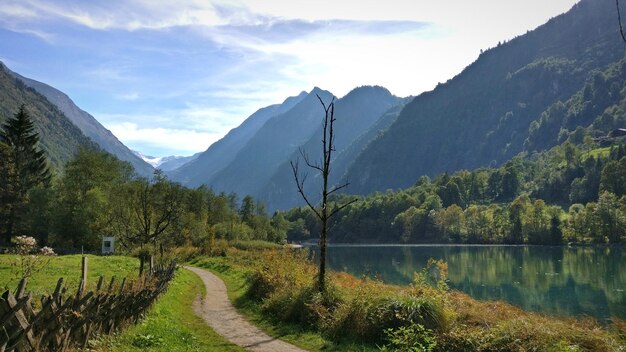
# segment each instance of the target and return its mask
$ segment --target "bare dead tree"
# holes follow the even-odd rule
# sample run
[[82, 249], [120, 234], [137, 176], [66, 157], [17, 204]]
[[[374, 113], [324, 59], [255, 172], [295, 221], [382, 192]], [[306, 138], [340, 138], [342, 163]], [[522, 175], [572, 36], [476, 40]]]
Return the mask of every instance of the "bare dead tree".
[[626, 41], [626, 36], [623, 29], [621, 18], [621, 16], [619, 4], [619, 0], [616, 0], [616, 6], [619, 26], [621, 37], [625, 43]]
[[323, 182], [320, 205], [316, 206], [312, 204], [304, 189], [307, 174], [300, 171], [299, 166], [299, 159], [290, 162], [296, 184], [298, 191], [308, 206], [314, 213], [320, 222], [321, 226], [319, 243], [320, 253], [320, 257], [318, 279], [318, 288], [320, 292], [325, 291], [326, 261], [326, 248], [329, 220], [340, 211], [349, 205], [355, 202], [356, 200], [349, 201], [341, 205], [334, 204], [330, 205], [328, 199], [330, 195], [348, 186], [348, 182], [329, 189], [328, 180], [331, 169], [331, 162], [332, 154], [335, 150], [334, 143], [334, 123], [336, 120], [334, 117], [334, 96], [328, 107], [318, 94], [317, 96], [325, 112], [323, 128], [323, 136], [322, 141], [323, 153], [322, 160], [318, 162], [312, 162], [306, 153], [301, 147], [299, 150], [300, 154], [306, 165], [310, 168], [321, 174]]

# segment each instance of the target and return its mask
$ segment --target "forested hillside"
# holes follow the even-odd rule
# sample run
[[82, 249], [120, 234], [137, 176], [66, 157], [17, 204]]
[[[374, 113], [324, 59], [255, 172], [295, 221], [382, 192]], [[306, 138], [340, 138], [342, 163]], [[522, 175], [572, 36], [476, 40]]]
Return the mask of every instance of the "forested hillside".
[[104, 150], [116, 156], [121, 160], [128, 161], [132, 164], [136, 172], [145, 177], [151, 176], [154, 170], [151, 166], [138, 157], [123, 144], [108, 130], [97, 121], [93, 116], [81, 109], [64, 93], [53, 87], [41, 82], [27, 78], [9, 70], [1, 62], [0, 64], [6, 71], [26, 84], [45, 97], [53, 104], [77, 127], [81, 130], [84, 135], [90, 138]]
[[[501, 243], [524, 244], [603, 243], [622, 243], [626, 241], [626, 144], [616, 137], [612, 146], [597, 149], [593, 142], [578, 147], [569, 141], [548, 151], [526, 158], [521, 154], [498, 168], [481, 168], [471, 171], [463, 170], [451, 174], [443, 173], [433, 179], [421, 177], [414, 186], [395, 192], [376, 193], [365, 197], [343, 210], [332, 225], [331, 241], [337, 243]], [[284, 214], [291, 223], [289, 240], [304, 240], [315, 238], [320, 229], [315, 217], [308, 208], [295, 208]], [[356, 197], [344, 195], [334, 199], [339, 204]]]
[[53, 104], [40, 94], [7, 71], [5, 67], [0, 64], [0, 124], [4, 123], [8, 118], [12, 117], [18, 112], [21, 105], [23, 104], [33, 120], [40, 137], [40, 146], [45, 152], [54, 171], [59, 173], [65, 163], [71, 159], [81, 146], [96, 147], [94, 143], [87, 137]]
[[[347, 178], [353, 183], [349, 191], [361, 194], [411, 186], [422, 175], [434, 176], [445, 171], [452, 172], [460, 169], [502, 164], [524, 150], [544, 150], [573, 135], [578, 126], [587, 127], [596, 120], [591, 129], [594, 135], [606, 134], [609, 128], [620, 124], [614, 117], [621, 118], [618, 109], [623, 86], [621, 65], [611, 66], [623, 58], [625, 47], [619, 36], [614, 3], [609, 0], [583, 0], [565, 14], [556, 17], [535, 30], [486, 51], [460, 74], [432, 91], [421, 94], [405, 107], [395, 123], [365, 149], [348, 172]], [[605, 108], [618, 104], [604, 116]]]

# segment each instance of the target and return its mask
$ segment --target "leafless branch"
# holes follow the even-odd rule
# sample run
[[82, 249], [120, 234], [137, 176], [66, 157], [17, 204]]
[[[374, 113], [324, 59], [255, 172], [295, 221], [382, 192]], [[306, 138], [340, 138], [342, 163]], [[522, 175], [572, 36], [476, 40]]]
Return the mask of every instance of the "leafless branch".
[[304, 191], [304, 183], [306, 179], [306, 173], [300, 178], [299, 169], [299, 165], [298, 161], [294, 162], [290, 160], [290, 163], [294, 177], [298, 190], [298, 191], [305, 201], [309, 207], [315, 214], [320, 220], [322, 217], [315, 207], [311, 203], [306, 195]]
[[626, 36], [623, 29], [621, 18], [621, 16], [619, 4], [619, 0], [616, 0], [616, 4], [618, 19], [619, 26], [621, 37], [624, 42], [626, 42]]
[[349, 186], [349, 183], [346, 183], [339, 186], [334, 187], [333, 189], [328, 192], [328, 195], [330, 195], [340, 190]]
[[316, 163], [316, 164], [311, 163], [309, 158], [308, 156], [302, 148], [300, 146], [299, 151], [307, 166], [308, 166], [321, 172], [323, 171], [320, 165]]
[[[323, 107], [326, 113], [328, 110], [325, 104], [319, 95], [320, 94], [316, 94], [317, 97]], [[332, 102], [331, 103], [332, 105]]]

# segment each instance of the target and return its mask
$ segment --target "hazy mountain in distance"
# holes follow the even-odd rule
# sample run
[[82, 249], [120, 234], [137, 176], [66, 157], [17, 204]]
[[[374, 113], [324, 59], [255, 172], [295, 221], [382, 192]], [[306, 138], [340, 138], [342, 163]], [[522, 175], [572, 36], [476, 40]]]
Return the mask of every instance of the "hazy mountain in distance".
[[[482, 53], [477, 60], [448, 82], [439, 85], [432, 91], [421, 94], [406, 105], [395, 122], [384, 133], [369, 144], [352, 165], [346, 175], [351, 184], [349, 192], [362, 194], [411, 186], [422, 175], [434, 176], [440, 173], [492, 165], [500, 165], [522, 151], [540, 150], [554, 145], [574, 133], [578, 121], [592, 121], [595, 115], [603, 113], [593, 106], [604, 106], [603, 97], [610, 98], [613, 91], [619, 93], [623, 87], [617, 82], [613, 90], [597, 90], [597, 97], [580, 91], [587, 81], [605, 79], [596, 70], [603, 70], [624, 57], [625, 47], [616, 24], [615, 4], [609, 0], [582, 0], [568, 12], [556, 17], [534, 30]], [[561, 110], [561, 118], [555, 114], [548, 114], [552, 118], [542, 117], [547, 110], [556, 103], [570, 100], [575, 94], [582, 94], [580, 104], [575, 104], [576, 110]], [[539, 140], [532, 139], [539, 127], [554, 124], [557, 128], [547, 127]], [[566, 119], [570, 124], [561, 124], [560, 119]]]
[[190, 156], [171, 156], [164, 158], [159, 165], [158, 168], [166, 172], [175, 170], [188, 163], [192, 161], [197, 159], [202, 153], [201, 151]]
[[195, 187], [203, 184], [210, 185], [210, 181], [215, 174], [225, 168], [228, 164], [234, 160], [237, 154], [270, 118], [283, 113], [289, 110], [301, 101], [307, 96], [307, 92], [301, 92], [299, 95], [287, 98], [282, 104], [275, 104], [260, 109], [247, 118], [240, 126], [231, 130], [228, 134], [218, 141], [212, 144], [207, 150], [203, 152], [195, 159], [178, 168], [167, 173], [169, 177], [188, 186]]
[[320, 114], [321, 107], [317, 95], [329, 103], [333, 94], [316, 87], [293, 107], [284, 113], [273, 116], [263, 125], [237, 154], [235, 158], [223, 169], [214, 175], [208, 184], [217, 191], [234, 192], [241, 196], [250, 195], [255, 196], [270, 179], [278, 167], [287, 160], [297, 148], [307, 142], [320, 125], [323, 115]]
[[90, 139], [83, 134], [79, 128], [72, 123], [56, 105], [52, 103], [44, 96], [25, 84], [22, 80], [16, 77], [0, 62], [0, 125], [4, 124], [7, 119], [11, 118], [18, 112], [21, 105], [25, 106], [34, 123], [36, 129], [39, 134], [40, 146], [45, 152], [53, 172], [60, 173], [65, 163], [71, 160], [80, 147], [99, 148]]
[[[337, 184], [353, 160], [355, 156], [340, 158], [345, 151], [356, 149], [357, 154], [363, 149], [363, 145], [351, 147], [354, 143], [370, 134], [376, 135], [380, 129], [385, 129], [398, 114], [405, 100], [394, 96], [385, 88], [377, 86], [362, 86], [354, 89], [345, 96], [335, 101], [335, 139], [331, 174], [329, 180], [330, 186]], [[309, 200], [315, 204], [319, 199], [319, 191], [322, 185], [319, 173], [307, 168], [297, 149], [273, 172], [272, 179], [258, 192], [258, 197], [265, 202], [269, 210], [279, 209], [283, 210], [305, 204], [297, 192], [292, 173], [290, 162], [300, 159], [301, 171], [309, 173], [305, 186], [309, 191]], [[322, 123], [325, 111], [319, 103], [315, 110], [319, 117], [319, 122], [309, 140], [301, 146], [311, 160], [316, 161], [321, 160], [322, 156], [321, 142], [323, 133]], [[369, 132], [373, 128], [377, 129]]]
[[156, 169], [160, 169], [163, 171], [172, 171], [197, 158], [201, 153], [201, 152], [195, 154], [190, 156], [178, 156], [156, 157], [145, 155], [137, 150], [132, 150], [133, 153], [149, 164]]
[[24, 77], [5, 68], [12, 75], [16, 77], [45, 97], [52, 103], [83, 132], [83, 134], [90, 138], [104, 150], [114, 155], [121, 160], [130, 162], [133, 166], [138, 174], [144, 176], [149, 176], [153, 174], [154, 169], [148, 164], [136, 155], [122, 143], [108, 130], [97, 121], [93, 116], [81, 109], [64, 93], [53, 87], [41, 82]]

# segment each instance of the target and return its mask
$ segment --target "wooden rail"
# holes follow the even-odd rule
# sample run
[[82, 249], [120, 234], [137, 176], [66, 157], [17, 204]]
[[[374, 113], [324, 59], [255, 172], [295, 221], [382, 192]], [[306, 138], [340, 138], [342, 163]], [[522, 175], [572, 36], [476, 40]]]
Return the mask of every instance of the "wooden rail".
[[124, 279], [118, 286], [113, 276], [108, 285], [104, 286], [104, 277], [100, 276], [95, 290], [85, 292], [87, 263], [84, 257], [83, 264], [83, 275], [77, 292], [71, 294], [63, 285], [63, 278], [59, 279], [53, 294], [41, 296], [41, 308], [37, 310], [33, 308], [31, 292], [26, 293], [27, 278], [21, 280], [14, 294], [7, 290], [0, 298], [0, 352], [55, 351], [64, 351], [74, 347], [86, 347], [90, 338], [96, 334], [109, 334], [125, 324], [136, 323], [144, 312], [167, 287], [174, 275], [176, 264], [173, 262], [166, 266], [158, 265], [150, 269], [147, 273], [132, 281]]

